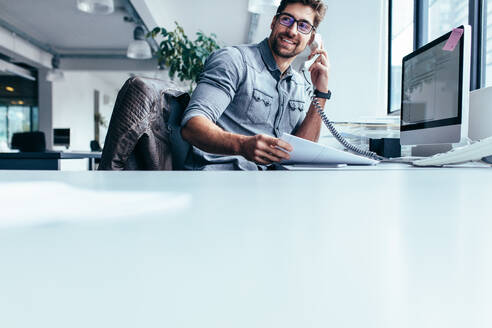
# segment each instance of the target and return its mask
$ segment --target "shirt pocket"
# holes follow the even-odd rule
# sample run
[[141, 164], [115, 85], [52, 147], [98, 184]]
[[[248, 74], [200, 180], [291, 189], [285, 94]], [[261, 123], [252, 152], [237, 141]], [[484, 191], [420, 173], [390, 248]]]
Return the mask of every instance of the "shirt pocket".
[[290, 124], [290, 125], [293, 130], [296, 126], [304, 110], [305, 105], [305, 101], [301, 100], [289, 100], [288, 104]]
[[269, 122], [273, 101], [273, 97], [257, 89], [253, 89], [253, 93], [247, 113], [247, 116], [250, 122], [257, 124], [272, 124]]

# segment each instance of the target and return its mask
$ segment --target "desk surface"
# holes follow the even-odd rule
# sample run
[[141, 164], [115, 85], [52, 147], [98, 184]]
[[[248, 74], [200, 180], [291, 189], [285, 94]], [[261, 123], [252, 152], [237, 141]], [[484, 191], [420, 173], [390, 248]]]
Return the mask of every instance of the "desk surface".
[[492, 184], [492, 169], [402, 169], [398, 166], [386, 166], [381, 168], [347, 168], [318, 172], [82, 172], [0, 171], [0, 182], [37, 181], [62, 181], [74, 186], [98, 190], [168, 191], [190, 193], [191, 206], [172, 213], [152, 213], [139, 217], [127, 217], [117, 221], [16, 228], [0, 230], [0, 327], [364, 327], [492, 327], [492, 203], [489, 196]]

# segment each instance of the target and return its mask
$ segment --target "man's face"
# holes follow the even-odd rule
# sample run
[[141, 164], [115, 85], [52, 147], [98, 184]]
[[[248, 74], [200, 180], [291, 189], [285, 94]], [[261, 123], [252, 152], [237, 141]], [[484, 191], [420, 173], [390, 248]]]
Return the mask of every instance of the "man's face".
[[[308, 34], [302, 34], [297, 29], [297, 23], [294, 22], [290, 27], [283, 26], [278, 21], [278, 16], [273, 18], [271, 26], [272, 31], [269, 37], [270, 44], [273, 52], [276, 55], [283, 58], [291, 58], [296, 56], [303, 51], [312, 40], [314, 36], [314, 31], [312, 31]], [[287, 6], [282, 13], [287, 13], [294, 17], [297, 20], [303, 20], [313, 25], [315, 13], [311, 7], [299, 3], [295, 3]]]

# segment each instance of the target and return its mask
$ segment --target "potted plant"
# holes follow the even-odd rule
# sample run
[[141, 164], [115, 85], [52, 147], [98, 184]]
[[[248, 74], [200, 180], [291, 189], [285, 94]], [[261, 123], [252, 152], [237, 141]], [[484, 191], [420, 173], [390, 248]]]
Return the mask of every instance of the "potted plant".
[[108, 128], [107, 119], [106, 121], [105, 117], [98, 112], [95, 112], [94, 115], [94, 129], [95, 139], [98, 143], [100, 140], [99, 141], [100, 134], [100, 127]]
[[149, 34], [155, 39], [158, 35], [163, 40], [159, 40], [158, 61], [160, 67], [167, 67], [169, 70], [169, 76], [172, 80], [177, 75], [180, 81], [190, 81], [190, 94], [196, 84], [200, 74], [204, 68], [204, 64], [209, 55], [220, 48], [216, 40], [217, 36], [213, 33], [209, 36], [201, 32], [196, 32], [197, 38], [195, 41], [191, 41], [185, 33], [183, 28], [175, 21], [176, 27], [173, 31], [167, 31], [165, 28], [159, 27], [154, 28]]

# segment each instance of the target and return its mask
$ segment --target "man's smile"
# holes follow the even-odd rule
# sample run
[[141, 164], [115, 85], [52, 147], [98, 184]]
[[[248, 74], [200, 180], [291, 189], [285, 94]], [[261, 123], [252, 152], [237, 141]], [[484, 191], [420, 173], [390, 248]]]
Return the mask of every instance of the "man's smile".
[[287, 38], [281, 36], [280, 38], [279, 36], [280, 41], [281, 41], [280, 43], [285, 47], [297, 46], [295, 45], [298, 44], [291, 39]]

